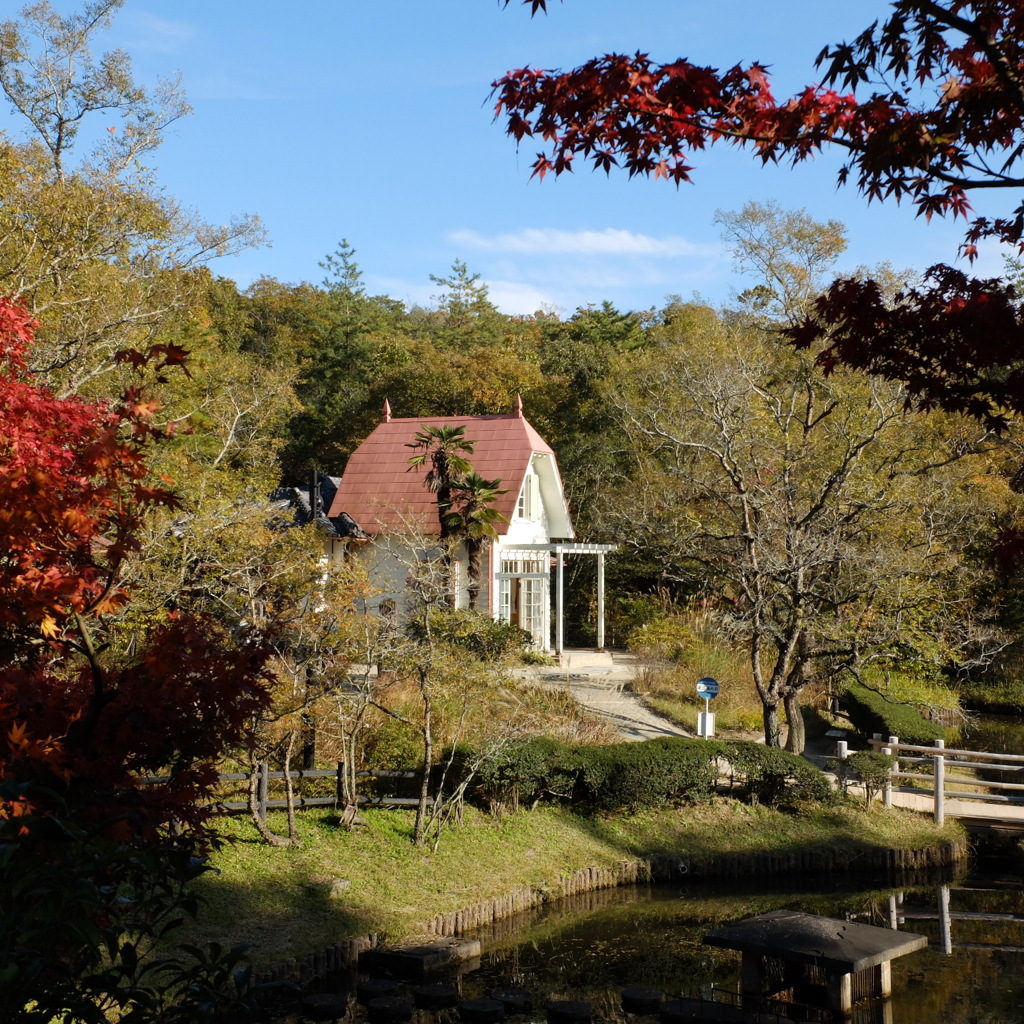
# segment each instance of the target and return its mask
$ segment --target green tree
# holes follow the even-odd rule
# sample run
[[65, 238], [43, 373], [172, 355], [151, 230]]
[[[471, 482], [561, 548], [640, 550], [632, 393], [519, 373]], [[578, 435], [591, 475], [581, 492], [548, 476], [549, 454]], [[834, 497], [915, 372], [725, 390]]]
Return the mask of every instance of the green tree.
[[452, 504], [453, 492], [459, 481], [472, 471], [472, 463], [464, 456], [473, 454], [475, 443], [467, 438], [465, 426], [436, 426], [427, 428], [416, 433], [414, 441], [406, 445], [421, 452], [409, 458], [409, 471], [426, 466], [427, 470], [424, 480], [425, 487], [437, 497], [438, 517], [441, 538], [444, 542], [452, 536], [452, 527], [445, 517]]
[[[61, 16], [45, 1], [25, 7], [18, 18], [0, 23], [0, 85], [24, 129], [20, 137], [0, 135], [0, 259], [8, 288], [22, 296], [40, 322], [39, 343], [32, 352], [34, 371], [44, 374], [61, 395], [80, 392], [116, 395], [122, 386], [116, 360], [118, 350], [145, 349], [182, 323], [200, 281], [193, 272], [209, 260], [258, 242], [263, 235], [256, 218], [243, 218], [221, 228], [205, 224], [186, 213], [158, 189], [145, 162], [159, 144], [166, 127], [189, 110], [177, 81], [162, 82], [150, 93], [134, 81], [128, 55], [118, 50], [94, 59], [90, 44], [124, 0], [92, 0], [77, 13]], [[119, 122], [98, 133], [99, 122], [108, 114], [116, 114]], [[83, 154], [78, 147], [98, 135], [101, 140]]]
[[731, 327], [708, 311], [684, 333], [664, 332], [658, 343], [619, 366], [611, 394], [638, 453], [639, 469], [616, 510], [634, 546], [652, 545], [664, 556], [667, 573], [698, 592], [713, 610], [723, 634], [744, 642], [763, 707], [766, 743], [781, 744], [780, 712], [787, 711], [790, 749], [802, 750], [801, 695], [811, 683], [872, 664], [896, 664], [931, 673], [984, 656], [984, 638], [975, 627], [977, 578], [964, 554], [985, 529], [989, 511], [983, 494], [970, 489], [970, 436], [946, 422], [906, 416], [906, 393], [897, 386], [845, 372], [822, 378], [811, 354], [800, 355], [741, 324]]
[[453, 484], [451, 501], [443, 512], [444, 519], [454, 539], [461, 540], [466, 551], [468, 584], [469, 608], [474, 611], [478, 608], [482, 571], [482, 554], [484, 543], [498, 536], [496, 524], [507, 521], [493, 506], [498, 497], [508, 491], [500, 489], [501, 479], [487, 480], [470, 470]]

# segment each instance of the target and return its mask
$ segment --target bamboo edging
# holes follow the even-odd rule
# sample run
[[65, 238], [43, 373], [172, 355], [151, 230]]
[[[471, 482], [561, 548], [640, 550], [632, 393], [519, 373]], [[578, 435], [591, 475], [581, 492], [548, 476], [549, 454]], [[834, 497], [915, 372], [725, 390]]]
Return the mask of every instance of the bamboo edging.
[[[789, 853], [717, 854], [694, 857], [656, 858], [624, 861], [610, 867], [588, 867], [560, 877], [549, 885], [516, 887], [511, 893], [438, 915], [413, 927], [416, 934], [437, 939], [450, 938], [483, 927], [564, 897], [630, 884], [678, 881], [683, 878], [744, 877], [754, 874], [823, 873], [842, 871], [918, 871], [955, 866], [967, 858], [970, 850], [965, 837], [917, 849], [812, 850]], [[291, 981], [304, 986], [316, 978], [349, 968], [363, 951], [378, 947], [378, 934], [368, 934], [333, 945], [326, 950], [277, 963], [255, 979], [262, 983]]]

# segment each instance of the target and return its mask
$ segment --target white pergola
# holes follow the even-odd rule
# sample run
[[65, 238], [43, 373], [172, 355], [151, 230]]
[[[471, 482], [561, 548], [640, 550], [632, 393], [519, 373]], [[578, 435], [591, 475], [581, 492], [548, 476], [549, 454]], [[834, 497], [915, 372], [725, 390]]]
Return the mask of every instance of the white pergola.
[[[565, 541], [544, 543], [523, 543], [501, 549], [502, 558], [517, 557], [536, 558], [538, 554], [547, 554], [555, 558], [555, 655], [561, 655], [564, 647], [564, 571], [566, 555], [597, 555], [597, 648], [603, 651], [605, 642], [605, 555], [619, 550], [617, 545]], [[550, 573], [532, 574], [508, 574], [529, 578], [550, 578]]]

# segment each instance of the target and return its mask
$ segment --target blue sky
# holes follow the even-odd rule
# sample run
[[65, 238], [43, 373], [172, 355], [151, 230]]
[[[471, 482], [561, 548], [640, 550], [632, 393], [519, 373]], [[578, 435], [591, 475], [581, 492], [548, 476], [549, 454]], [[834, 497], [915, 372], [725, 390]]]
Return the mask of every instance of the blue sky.
[[[569, 315], [579, 305], [610, 300], [624, 310], [660, 306], [669, 293], [721, 303], [743, 286], [722, 251], [713, 213], [765, 200], [847, 223], [851, 244], [840, 270], [887, 260], [902, 268], [953, 260], [961, 225], [916, 220], [911, 209], [866, 204], [852, 189], [835, 190], [836, 159], [824, 158], [797, 169], [763, 168], [746, 152], [724, 147], [695, 157], [695, 184], [683, 187], [581, 170], [556, 180], [529, 180], [536, 147], [527, 139], [519, 152], [492, 117], [490, 82], [517, 66], [569, 67], [601, 52], [641, 50], [662, 61], [681, 57], [721, 67], [757, 59], [771, 65], [777, 97], [815, 80], [812, 60], [824, 44], [855, 35], [888, 8], [884, 2], [823, 3], [819, 0], [567, 0], [532, 20], [528, 8], [484, 0], [129, 0], [95, 50], [120, 46], [132, 54], [137, 78], [144, 83], [180, 71], [195, 113], [173, 126], [154, 158], [159, 184], [208, 221], [221, 222], [243, 212], [261, 215], [272, 245], [221, 261], [214, 269], [244, 286], [264, 275], [292, 283], [323, 279], [318, 263], [345, 237], [354, 247], [369, 290], [427, 306], [438, 289], [429, 275], [444, 276], [456, 258], [483, 276], [498, 307], [513, 314], [549, 308]], [[991, 252], [976, 270], [997, 273], [1001, 261]], [[57, 0], [57, 10], [72, 11], [78, 4]]]

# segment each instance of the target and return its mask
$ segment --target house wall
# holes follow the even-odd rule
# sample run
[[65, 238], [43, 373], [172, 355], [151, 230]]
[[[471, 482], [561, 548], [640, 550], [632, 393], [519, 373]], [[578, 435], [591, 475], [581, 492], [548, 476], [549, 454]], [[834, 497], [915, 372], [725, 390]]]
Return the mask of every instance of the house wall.
[[[531, 464], [516, 506], [516, 512], [511, 519], [506, 534], [499, 539], [494, 550], [495, 574], [525, 569], [523, 562], [529, 560], [536, 564], [529, 568], [549, 573], [549, 556], [543, 552], [532, 552], [525, 556], [514, 551], [518, 546], [526, 544], [545, 544], [550, 542], [549, 516], [540, 478]], [[517, 618], [512, 608], [518, 597], [519, 613], [519, 624], [531, 632], [536, 648], [546, 651], [550, 649], [550, 575], [542, 579], [496, 580], [493, 590], [493, 613], [496, 618]], [[522, 618], [528, 608], [533, 612], [528, 621]]]

